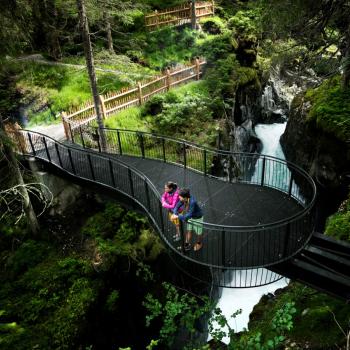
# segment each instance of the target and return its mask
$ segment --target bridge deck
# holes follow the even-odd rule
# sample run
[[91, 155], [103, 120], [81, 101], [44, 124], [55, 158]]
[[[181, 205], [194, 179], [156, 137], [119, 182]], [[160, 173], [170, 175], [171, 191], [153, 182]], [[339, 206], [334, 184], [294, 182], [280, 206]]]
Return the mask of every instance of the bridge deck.
[[282, 220], [298, 213], [302, 209], [300, 205], [286, 194], [275, 189], [256, 185], [237, 183], [228, 183], [215, 178], [206, 177], [191, 170], [184, 169], [178, 166], [160, 161], [127, 156], [118, 156], [119, 159], [126, 163], [131, 165], [147, 176], [155, 185], [161, 194], [166, 181], [176, 181], [180, 187], [185, 187], [190, 188], [191, 192], [199, 202], [204, 211], [204, 221], [209, 223], [234, 226], [250, 226], [262, 224], [267, 224]]

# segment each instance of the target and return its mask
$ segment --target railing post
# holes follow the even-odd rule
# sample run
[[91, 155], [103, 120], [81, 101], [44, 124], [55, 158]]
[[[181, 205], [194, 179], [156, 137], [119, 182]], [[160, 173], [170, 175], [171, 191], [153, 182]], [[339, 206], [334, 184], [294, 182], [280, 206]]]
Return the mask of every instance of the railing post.
[[144, 141], [143, 135], [142, 133], [138, 133], [138, 136], [140, 141], [140, 145], [142, 157], [143, 159], [145, 158], [145, 154]]
[[90, 154], [88, 152], [87, 157], [88, 157], [88, 161], [91, 173], [92, 179], [94, 181], [96, 180], [94, 172], [92, 163]]
[[203, 152], [204, 168], [203, 166], [204, 172], [205, 177], [207, 174], [207, 152], [205, 148], [203, 151]]
[[55, 143], [55, 147], [59, 162], [60, 165], [63, 170], [63, 165], [62, 161], [58, 147], [58, 145], [59, 144]]
[[45, 148], [48, 160], [50, 161], [48, 162], [51, 162], [51, 158], [49, 152], [46, 141], [46, 138], [43, 136], [42, 138]]
[[155, 11], [154, 11], [156, 16], [155, 20], [155, 24], [157, 30], [158, 28], [158, 21], [159, 23], [158, 13], [156, 9]]
[[184, 168], [187, 168], [187, 164], [186, 153], [186, 146], [184, 142], [183, 145], [183, 150], [184, 164]]
[[120, 136], [120, 132], [118, 129], [117, 132], [118, 145], [119, 149], [119, 154], [122, 155], [122, 146]]
[[99, 138], [99, 135], [97, 127], [95, 133], [95, 138], [97, 142], [98, 146], [98, 149], [101, 154], [100, 136]]
[[85, 148], [85, 144], [82, 131], [81, 125], [79, 125], [79, 130], [82, 143], [83, 147], [84, 148]]
[[128, 168], [128, 175], [130, 186], [131, 195], [134, 199], [135, 196], [134, 193], [134, 189], [132, 177], [131, 170], [132, 169]]
[[107, 118], [107, 114], [105, 104], [104, 97], [101, 95], [99, 95], [100, 105], [101, 105], [102, 115], [103, 119], [106, 119]]
[[34, 147], [30, 133], [29, 132], [27, 133], [30, 144], [33, 152], [34, 157], [36, 154], [35, 147]]
[[265, 171], [266, 159], [267, 158], [263, 157], [263, 162], [262, 173], [261, 182], [261, 186], [265, 185], [264, 184]]
[[68, 153], [70, 161], [73, 174], [76, 175], [76, 171], [73, 161], [71, 153], [71, 151], [68, 147]]
[[182, 220], [179, 220], [179, 227], [181, 238], [181, 243], [182, 251], [185, 252], [186, 252], [185, 247], [185, 235], [184, 224]]
[[170, 67], [167, 67], [166, 72], [166, 85], [167, 91], [169, 91], [171, 86], [171, 78]]
[[158, 202], [159, 206], [160, 218], [160, 223], [161, 227], [160, 227], [162, 232], [165, 233], [164, 230], [164, 226], [163, 213], [163, 209], [160, 199]]
[[293, 172], [291, 172], [289, 186], [288, 191], [288, 195], [290, 198], [292, 191], [292, 187], [294, 178], [293, 180]]
[[146, 180], [144, 178], [145, 193], [146, 195], [147, 207], [150, 213], [151, 208], [150, 201], [149, 193], [148, 184]]
[[226, 259], [225, 254], [226, 238], [226, 233], [224, 229], [222, 231], [222, 253], [221, 251], [222, 255], [222, 266], [225, 266], [226, 262], [225, 263]]
[[286, 226], [286, 232], [284, 244], [283, 256], [282, 256], [283, 258], [287, 256], [288, 251], [288, 247], [290, 238], [290, 233], [291, 229], [290, 225], [292, 224], [288, 223]]
[[162, 145], [163, 157], [163, 161], [166, 162], [166, 158], [165, 147], [165, 141], [163, 137], [162, 140]]
[[112, 181], [112, 184], [115, 189], [116, 187], [116, 185], [114, 175], [113, 168], [113, 164], [111, 159], [109, 159], [109, 168]]
[[142, 86], [140, 82], [137, 83], [138, 91], [139, 105], [142, 105], [142, 98], [143, 100], [142, 91]]
[[196, 57], [195, 61], [196, 71], [196, 80], [200, 80], [200, 66], [199, 57]]

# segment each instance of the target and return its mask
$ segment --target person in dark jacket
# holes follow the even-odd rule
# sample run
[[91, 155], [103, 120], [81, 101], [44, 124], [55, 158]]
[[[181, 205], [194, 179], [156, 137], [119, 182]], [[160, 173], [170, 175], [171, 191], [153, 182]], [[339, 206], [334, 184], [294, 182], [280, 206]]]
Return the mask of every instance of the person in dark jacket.
[[183, 189], [179, 190], [179, 201], [174, 209], [172, 217], [173, 219], [177, 218], [183, 222], [186, 222], [186, 228], [185, 247], [186, 251], [191, 249], [191, 244], [192, 232], [195, 232], [197, 236], [197, 240], [194, 246], [194, 251], [198, 251], [202, 248], [203, 220], [203, 213], [195, 198], [190, 193], [190, 189]]

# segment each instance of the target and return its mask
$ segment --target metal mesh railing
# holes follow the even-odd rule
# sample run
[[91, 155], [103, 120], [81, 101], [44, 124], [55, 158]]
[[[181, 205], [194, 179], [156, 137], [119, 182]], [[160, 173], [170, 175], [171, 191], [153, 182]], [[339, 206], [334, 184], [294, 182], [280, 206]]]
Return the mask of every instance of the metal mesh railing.
[[[60, 143], [44, 135], [29, 131], [23, 131], [15, 137], [16, 141], [20, 137], [21, 152], [26, 155], [31, 155], [53, 164], [66, 172], [82, 179], [92, 181], [116, 190], [138, 203], [148, 215], [164, 241], [174, 254], [183, 260], [181, 264], [194, 263], [201, 266], [219, 285], [241, 287], [249, 287], [251, 283], [267, 284], [279, 278], [277, 274], [261, 272], [256, 276], [257, 271], [290, 258], [304, 247], [313, 231], [314, 221], [313, 207], [315, 196], [315, 187], [313, 182], [304, 171], [294, 165], [272, 157], [260, 156], [253, 154], [233, 154], [228, 152], [213, 150], [183, 141], [140, 132], [105, 129], [108, 142], [108, 151], [119, 154], [160, 160], [188, 168], [214, 178], [216, 177], [211, 168], [214, 157], [220, 158], [223, 163], [227, 162], [228, 175], [217, 180], [258, 185], [278, 189], [300, 204], [301, 210], [293, 216], [270, 224], [247, 226], [228, 226], [205, 222], [203, 224], [204, 248], [199, 252], [184, 253], [184, 236], [182, 231], [182, 240], [179, 245], [173, 242], [175, 227], [168, 219], [168, 212], [161, 205], [159, 192], [151, 181], [137, 169], [118, 160], [94, 151], [90, 151]], [[268, 169], [281, 172], [286, 179], [282, 180], [268, 173]], [[248, 280], [238, 282], [245, 274], [237, 270], [246, 270], [245, 275]], [[94, 142], [98, 145], [98, 137]]]

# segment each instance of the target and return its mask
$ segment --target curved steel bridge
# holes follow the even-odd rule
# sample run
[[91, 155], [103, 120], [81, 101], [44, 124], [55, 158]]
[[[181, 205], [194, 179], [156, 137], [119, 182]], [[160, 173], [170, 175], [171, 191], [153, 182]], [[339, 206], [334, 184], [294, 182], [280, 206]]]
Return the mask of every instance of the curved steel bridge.
[[[246, 154], [215, 150], [184, 141], [146, 133], [126, 130], [103, 129], [104, 136], [107, 141], [107, 149], [101, 152], [99, 135], [80, 130], [78, 134], [72, 135], [73, 144], [61, 143], [45, 135], [29, 131], [23, 130], [17, 143], [22, 154], [36, 158], [51, 164], [76, 178], [95, 183], [114, 190], [137, 203], [148, 216], [178, 264], [183, 270], [201, 280], [227, 287], [251, 287], [270, 283], [280, 278], [281, 269], [272, 273], [273, 267], [280, 266], [289, 261], [303, 250], [309, 241], [314, 231], [314, 207], [316, 191], [315, 184], [308, 174], [294, 164], [272, 157], [255, 154]], [[172, 240], [176, 228], [169, 222], [167, 210], [163, 209], [159, 200], [164, 183], [169, 180], [176, 181], [180, 187], [189, 187], [204, 211], [203, 236], [203, 248], [197, 252], [193, 251], [185, 252], [183, 233], [181, 243]], [[220, 175], [215, 171], [217, 163], [223, 171]]]

